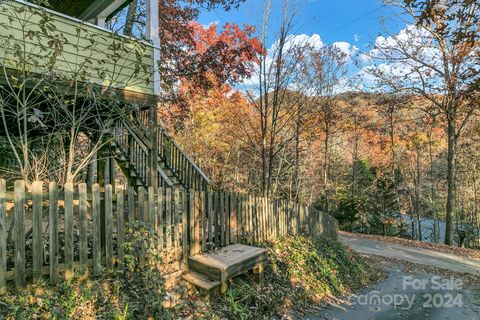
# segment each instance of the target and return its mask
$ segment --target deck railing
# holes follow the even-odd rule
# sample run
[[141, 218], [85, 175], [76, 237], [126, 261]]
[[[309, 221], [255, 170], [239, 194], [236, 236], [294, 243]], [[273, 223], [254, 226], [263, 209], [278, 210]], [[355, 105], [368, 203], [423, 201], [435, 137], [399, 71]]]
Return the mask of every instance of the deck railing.
[[[164, 128], [160, 127], [158, 129], [158, 145], [159, 159], [185, 187], [200, 191], [205, 191], [209, 189], [210, 185], [210, 181], [207, 176], [183, 150], [167, 132]], [[140, 128], [138, 127], [149, 128], [149, 120], [148, 111], [139, 111], [134, 117], [131, 127]], [[142, 139], [148, 141], [145, 143], [150, 144], [146, 134], [136, 134], [138, 135], [142, 135]]]
[[66, 184], [60, 187], [55, 183], [34, 182], [32, 192], [25, 192], [25, 181], [16, 181], [12, 190], [7, 192], [5, 180], [0, 180], [0, 291], [4, 292], [10, 280], [19, 288], [25, 285], [27, 281], [36, 281], [47, 274], [52, 284], [58, 283], [60, 277], [68, 279], [89, 269], [97, 276], [106, 268], [123, 265], [126, 255], [136, 255], [140, 261], [145, 258], [144, 241], [132, 252], [129, 244], [129, 231], [139, 227], [143, 228], [145, 240], [155, 237], [155, 247], [162, 257], [161, 263], [185, 266], [187, 257], [209, 249], [236, 243], [253, 244], [287, 235], [294, 235], [304, 231], [336, 237], [336, 220], [310, 206], [232, 192], [193, 191], [182, 188], [158, 188], [155, 194], [153, 186], [147, 189], [128, 187], [113, 189], [111, 185], [102, 187], [95, 183], [90, 189], [86, 184]]

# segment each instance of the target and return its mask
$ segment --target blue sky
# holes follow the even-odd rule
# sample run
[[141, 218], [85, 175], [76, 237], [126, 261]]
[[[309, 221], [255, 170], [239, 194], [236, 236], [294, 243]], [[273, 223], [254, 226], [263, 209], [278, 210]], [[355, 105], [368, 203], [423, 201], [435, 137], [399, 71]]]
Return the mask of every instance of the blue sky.
[[[296, 22], [291, 34], [305, 34], [309, 35], [318, 34], [324, 43], [329, 44], [342, 41], [347, 42], [358, 47], [362, 50], [366, 50], [368, 45], [374, 42], [375, 38], [386, 29], [391, 32], [396, 33], [405, 26], [392, 21], [396, 9], [383, 5], [382, 0], [290, 0], [290, 7], [292, 12], [296, 12]], [[264, 0], [248, 0], [237, 9], [226, 12], [220, 9], [202, 12], [199, 21], [203, 24], [207, 25], [213, 22], [223, 25], [226, 21], [242, 25], [246, 23], [257, 26], [261, 23]], [[284, 0], [272, 0], [272, 21], [279, 21]], [[275, 34], [271, 34], [268, 46], [274, 41]], [[271, 25], [271, 31], [278, 30], [277, 26]], [[382, 24], [382, 17], [388, 17], [387, 21]]]

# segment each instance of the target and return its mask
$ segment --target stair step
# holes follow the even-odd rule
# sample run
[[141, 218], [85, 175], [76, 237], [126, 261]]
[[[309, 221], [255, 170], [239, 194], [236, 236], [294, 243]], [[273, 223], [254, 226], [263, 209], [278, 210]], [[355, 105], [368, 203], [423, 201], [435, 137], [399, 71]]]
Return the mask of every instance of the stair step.
[[209, 291], [219, 286], [220, 286], [220, 282], [210, 279], [209, 277], [199, 273], [191, 271], [188, 272], [182, 275], [182, 278], [189, 283], [204, 290]]

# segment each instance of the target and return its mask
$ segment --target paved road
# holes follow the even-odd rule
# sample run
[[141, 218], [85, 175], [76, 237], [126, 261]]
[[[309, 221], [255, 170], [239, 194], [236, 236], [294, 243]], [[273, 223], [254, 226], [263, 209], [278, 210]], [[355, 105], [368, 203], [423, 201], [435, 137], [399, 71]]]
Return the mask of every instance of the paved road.
[[[294, 318], [313, 320], [373, 320], [391, 320], [395, 319], [408, 320], [426, 319], [437, 320], [480, 320], [480, 292], [476, 289], [465, 289], [462, 283], [456, 282], [460, 278], [451, 278], [417, 269], [412, 273], [405, 273], [402, 269], [402, 265], [393, 261], [381, 261], [381, 267], [388, 272], [388, 278], [374, 286], [349, 297], [347, 302], [338, 306], [332, 306], [320, 312], [304, 316], [298, 316]], [[355, 235], [339, 235], [339, 240], [358, 252], [396, 258], [426, 265], [444, 268], [459, 272], [479, 274], [480, 260], [461, 257], [450, 254], [440, 253], [420, 248], [416, 248], [369, 239], [355, 237]]]
[[400, 245], [400, 244], [386, 242], [358, 237], [353, 234], [339, 234], [339, 240], [356, 251], [361, 253], [372, 254], [399, 259], [412, 262], [451, 270], [457, 272], [470, 273], [476, 275], [480, 275], [480, 260], [431, 250]]

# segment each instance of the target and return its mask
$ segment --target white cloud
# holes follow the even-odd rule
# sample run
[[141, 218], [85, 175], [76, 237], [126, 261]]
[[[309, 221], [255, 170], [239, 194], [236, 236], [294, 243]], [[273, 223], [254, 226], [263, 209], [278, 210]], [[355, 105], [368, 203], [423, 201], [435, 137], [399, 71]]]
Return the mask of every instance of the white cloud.
[[[298, 35], [291, 35], [287, 36], [285, 45], [284, 50], [287, 52], [297, 47], [308, 45], [312, 46], [313, 48], [318, 49], [323, 48], [324, 44], [319, 34], [314, 34], [310, 36], [306, 34], [300, 34]], [[269, 56], [273, 56], [277, 50], [279, 43], [277, 40], [268, 50]]]
[[212, 26], [219, 26], [220, 22], [220, 20], [217, 20], [210, 22], [208, 25], [202, 24], [202, 27], [205, 29], [207, 29]]
[[356, 42], [360, 41], [361, 37], [360, 35], [356, 34], [354, 34], [354, 41]]

